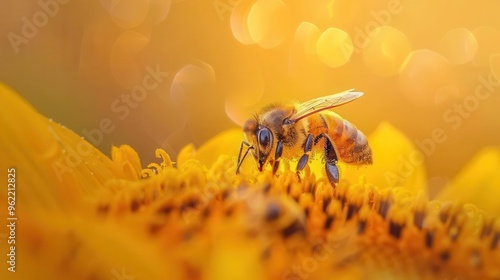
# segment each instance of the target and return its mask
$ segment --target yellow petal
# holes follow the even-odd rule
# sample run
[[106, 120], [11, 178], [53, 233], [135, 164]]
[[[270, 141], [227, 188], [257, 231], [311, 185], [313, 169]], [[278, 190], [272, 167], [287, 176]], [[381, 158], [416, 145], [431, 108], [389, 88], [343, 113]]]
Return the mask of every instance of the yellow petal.
[[424, 158], [422, 154], [405, 135], [388, 123], [381, 123], [375, 131], [367, 138], [373, 154], [373, 165], [365, 167], [346, 166], [343, 170], [345, 171], [341, 178], [348, 179], [354, 182], [361, 176], [364, 176], [365, 181], [377, 186], [382, 190], [389, 190], [396, 187], [401, 187], [406, 190], [411, 194], [415, 196], [422, 193], [426, 194], [425, 181], [426, 176], [423, 162]]
[[483, 149], [475, 155], [465, 167], [458, 173], [457, 177], [438, 194], [437, 198], [443, 200], [459, 201], [465, 203], [472, 203], [490, 215], [500, 215], [500, 204], [498, 203], [500, 195], [500, 148], [489, 147]]
[[117, 165], [117, 168], [122, 170], [129, 180], [136, 180], [140, 178], [142, 169], [140, 160], [138, 155], [136, 151], [131, 147], [127, 145], [122, 145], [118, 147], [113, 146], [111, 154], [113, 162]]
[[182, 154], [183, 158], [181, 159], [184, 163], [186, 161], [189, 153], [192, 154], [191, 158], [198, 160], [206, 166], [212, 166], [217, 160], [221, 155], [227, 155], [236, 157], [238, 153], [241, 142], [243, 139], [243, 135], [241, 129], [230, 129], [222, 132], [215, 136], [205, 143], [197, 150], [193, 151], [192, 147], [188, 147], [183, 149], [184, 152]]
[[[19, 279], [110, 279], [114, 278], [161, 279], [299, 279], [405, 279], [413, 277], [425, 279], [450, 279], [458, 275], [467, 279], [495, 279], [500, 278], [498, 240], [500, 233], [500, 221], [485, 216], [484, 212], [469, 204], [448, 207], [446, 203], [428, 203], [425, 197], [425, 174], [421, 154], [405, 136], [388, 124], [382, 124], [369, 138], [374, 158], [374, 166], [358, 168], [341, 164], [341, 182], [333, 189], [323, 173], [316, 175], [306, 168], [300, 181], [286, 160], [278, 175], [257, 171], [251, 159], [246, 161], [252, 168], [237, 176], [234, 171], [242, 137], [239, 129], [225, 131], [209, 141], [197, 151], [190, 145], [179, 154], [177, 169], [165, 151], [158, 149], [155, 154], [162, 162], [149, 165], [157, 172], [150, 171], [148, 179], [136, 180], [141, 165], [137, 154], [128, 145], [113, 149], [113, 162], [73, 133], [41, 116], [10, 90], [0, 87], [0, 124], [10, 137], [1, 140], [0, 160], [2, 167], [15, 166], [19, 173], [19, 215], [22, 219], [17, 232], [20, 273], [13, 275]], [[490, 149], [463, 173], [471, 176], [462, 185], [499, 185], [496, 175], [500, 160], [500, 150]], [[52, 163], [65, 164], [73, 158], [74, 164], [59, 179]], [[5, 187], [0, 193], [0, 208], [6, 209]], [[478, 187], [478, 191], [494, 197], [497, 191]], [[36, 208], [73, 211], [27, 211]], [[79, 155], [86, 150], [88, 155]]]
[[[5, 136], [0, 138], [0, 167], [3, 171], [9, 168], [15, 168], [17, 174], [16, 187], [18, 194], [18, 205], [39, 210], [57, 209], [61, 210], [74, 208], [73, 204], [79, 200], [83, 194], [88, 194], [104, 186], [105, 181], [109, 178], [125, 178], [123, 172], [115, 168], [110, 159], [78, 135], [42, 116], [34, 110], [32, 106], [3, 84], [0, 84], [0, 127]], [[7, 188], [0, 188], [0, 199], [6, 202]]]
[[196, 153], [196, 149], [193, 144], [189, 144], [182, 148], [177, 157], [177, 166], [181, 166], [188, 160], [194, 158], [194, 157]]
[[[229, 234], [217, 241], [216, 244], [218, 244], [209, 259], [207, 271], [210, 271], [206, 278], [211, 280], [224, 279], [243, 279], [247, 280], [264, 278], [261, 267], [261, 263], [258, 261], [261, 253], [259, 249], [258, 242], [241, 238], [240, 239], [241, 233], [237, 232], [234, 234]], [[234, 258], [237, 254], [238, 258]]]
[[[22, 256], [22, 268], [18, 260], [19, 267], [16, 272], [17, 279], [86, 279], [96, 277], [96, 279], [130, 279], [164, 279], [164, 275], [174, 276], [179, 272], [171, 258], [171, 252], [163, 251], [150, 240], [142, 238], [131, 225], [119, 225], [108, 220], [101, 220], [87, 216], [41, 215], [35, 219], [25, 214], [18, 230], [22, 234], [18, 236], [17, 242], [24, 245], [18, 247], [18, 256]], [[7, 277], [1, 279], [15, 279]]]

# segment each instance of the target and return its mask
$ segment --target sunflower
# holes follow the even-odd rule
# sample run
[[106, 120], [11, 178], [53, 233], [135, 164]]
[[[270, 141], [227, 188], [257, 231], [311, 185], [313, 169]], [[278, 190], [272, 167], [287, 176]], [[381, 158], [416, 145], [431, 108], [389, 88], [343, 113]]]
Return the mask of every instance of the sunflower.
[[15, 173], [14, 190], [2, 186], [0, 193], [1, 219], [15, 225], [2, 237], [1, 248], [8, 265], [1, 270], [2, 279], [327, 279], [500, 279], [500, 206], [496, 202], [500, 189], [500, 151], [496, 148], [487, 148], [479, 153], [441, 193], [431, 201], [426, 190], [426, 177], [421, 154], [404, 135], [387, 123], [382, 123], [369, 138], [374, 157], [374, 166], [358, 168], [341, 165], [341, 183], [331, 186], [321, 168], [321, 159], [317, 158], [297, 176], [293, 160], [282, 165], [275, 177], [268, 169], [260, 173], [249, 159], [242, 167], [241, 174], [235, 175], [236, 155], [229, 147], [237, 148], [242, 135], [238, 129], [224, 131], [198, 149], [190, 145], [181, 150], [175, 162], [161, 148], [155, 151], [158, 161], [143, 167], [137, 154], [130, 146], [113, 147], [109, 158], [72, 131], [40, 115], [25, 101], [5, 85], [0, 85], [0, 124], [4, 135], [1, 139], [0, 160], [3, 172]]

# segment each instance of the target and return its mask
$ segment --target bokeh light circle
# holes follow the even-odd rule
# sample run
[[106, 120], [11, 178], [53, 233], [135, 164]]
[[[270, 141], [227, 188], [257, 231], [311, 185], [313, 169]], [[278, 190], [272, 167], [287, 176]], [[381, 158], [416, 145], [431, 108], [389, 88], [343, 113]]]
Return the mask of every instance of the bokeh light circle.
[[464, 28], [455, 28], [446, 33], [439, 43], [439, 49], [441, 54], [445, 57], [453, 64], [457, 65], [464, 64], [471, 61], [474, 57], [478, 49], [478, 44], [473, 34], [468, 30]]
[[400, 86], [403, 93], [410, 100], [426, 106], [434, 105], [441, 100], [447, 95], [451, 95], [456, 96], [458, 89], [456, 85], [453, 68], [450, 62], [445, 58], [439, 54], [431, 50], [425, 49], [421, 49], [410, 53], [402, 66], [400, 74]]
[[488, 26], [481, 26], [473, 31], [472, 33], [476, 39], [478, 44], [478, 49], [473, 61], [476, 66], [482, 67], [490, 65], [490, 56], [496, 54], [500, 53], [500, 45], [498, 41], [500, 37], [500, 31], [492, 27]]
[[150, 0], [150, 8], [149, 13], [152, 17], [154, 23], [156, 24], [160, 23], [165, 20], [169, 13], [172, 2], [172, 0]]
[[334, 68], [341, 66], [348, 62], [354, 50], [353, 43], [348, 33], [341, 29], [335, 28], [329, 28], [322, 33], [319, 38], [316, 45], [316, 49], [318, 57], [322, 62], [331, 67]]
[[289, 30], [290, 20], [290, 12], [284, 2], [277, 0], [257, 0], [250, 9], [247, 20], [249, 34], [254, 41], [262, 47], [267, 48], [272, 48], [281, 44], [284, 40]]
[[298, 46], [300, 46], [303, 51], [305, 55], [316, 55], [316, 44], [318, 39], [321, 34], [320, 29], [313, 24], [309, 22], [302, 22], [297, 28], [295, 32], [294, 42]]
[[236, 125], [241, 126], [250, 116], [251, 112], [255, 111], [257, 105], [262, 99], [264, 95], [265, 87], [263, 81], [259, 82], [258, 79], [255, 85], [248, 87], [242, 87], [236, 90], [227, 93], [225, 97], [225, 108], [226, 114]]
[[124, 88], [129, 89], [141, 83], [141, 79], [144, 74], [145, 69], [139, 67], [136, 61], [137, 53], [144, 49], [149, 43], [149, 38], [140, 33], [133, 31], [126, 31], [118, 37], [111, 48], [110, 59], [110, 68], [113, 76], [118, 83]]
[[130, 29], [136, 27], [144, 22], [149, 11], [150, 7], [150, 0], [101, 0], [101, 4], [107, 9], [110, 14], [113, 21], [119, 26], [124, 29]]
[[500, 82], [500, 53], [498, 53], [490, 56], [490, 69], [492, 74], [496, 80]]
[[248, 21], [247, 21], [250, 10], [252, 7], [251, 3], [243, 2], [238, 5], [234, 7], [230, 17], [230, 25], [233, 36], [241, 43], [247, 45], [256, 44], [255, 40], [251, 37], [248, 25]]
[[381, 76], [391, 76], [397, 74], [399, 71], [401, 66], [410, 52], [411, 48], [409, 41], [405, 34], [393, 27], [387, 26], [383, 26], [375, 29], [369, 34], [365, 48], [363, 50], [363, 59], [366, 66], [373, 72]]
[[240, 127], [253, 111], [254, 113], [260, 106], [256, 105], [261, 103], [266, 89], [266, 83], [264, 75], [262, 71], [259, 67], [253, 67], [245, 70], [245, 74], [248, 78], [244, 80], [238, 80], [235, 87], [227, 90], [224, 97], [225, 101], [225, 111], [227, 116], [236, 124]]
[[[200, 94], [206, 86], [213, 86], [215, 83], [215, 72], [212, 66], [202, 61], [197, 61], [197, 64], [189, 64], [181, 68], [175, 75], [172, 81], [170, 92], [170, 96], [171, 100], [179, 104], [185, 101], [190, 97], [193, 98], [197, 97], [192, 95]], [[195, 98], [190, 100], [194, 102]]]

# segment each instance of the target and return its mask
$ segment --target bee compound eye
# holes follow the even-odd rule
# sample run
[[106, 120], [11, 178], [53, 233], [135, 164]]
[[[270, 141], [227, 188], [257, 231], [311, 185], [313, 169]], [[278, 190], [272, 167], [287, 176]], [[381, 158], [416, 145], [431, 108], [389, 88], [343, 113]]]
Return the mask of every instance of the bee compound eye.
[[267, 128], [263, 128], [259, 131], [258, 135], [258, 138], [259, 144], [263, 151], [265, 151], [269, 152], [270, 149], [272, 145], [272, 135], [271, 131]]

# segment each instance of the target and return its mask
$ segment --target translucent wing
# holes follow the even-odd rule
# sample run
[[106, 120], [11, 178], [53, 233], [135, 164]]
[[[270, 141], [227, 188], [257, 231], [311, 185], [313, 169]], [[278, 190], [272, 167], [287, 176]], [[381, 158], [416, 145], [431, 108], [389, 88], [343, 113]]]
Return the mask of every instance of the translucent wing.
[[289, 119], [290, 122], [295, 122], [303, 118], [315, 113], [328, 109], [339, 106], [346, 103], [350, 102], [362, 96], [364, 92], [353, 91], [353, 89], [345, 91], [331, 95], [317, 98], [303, 103], [299, 104], [296, 109], [297, 109], [296, 113], [292, 115]]

